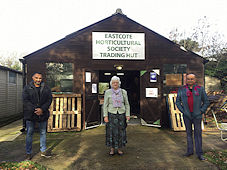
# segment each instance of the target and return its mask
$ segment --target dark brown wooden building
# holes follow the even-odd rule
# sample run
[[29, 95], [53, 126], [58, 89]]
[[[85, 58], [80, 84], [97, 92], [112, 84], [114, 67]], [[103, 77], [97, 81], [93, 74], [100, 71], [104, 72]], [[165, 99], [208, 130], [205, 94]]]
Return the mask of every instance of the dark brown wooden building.
[[166, 96], [172, 91], [176, 91], [178, 87], [184, 84], [184, 76], [186, 72], [192, 72], [196, 74], [200, 85], [204, 85], [204, 59], [195, 53], [188, 51], [166, 38], [136, 22], [126, 16], [119, 9], [117, 12], [109, 17], [71, 34], [60, 40], [24, 57], [24, 63], [27, 82], [31, 81], [31, 74], [37, 71], [42, 72], [48, 84], [55, 93], [73, 93], [82, 94], [83, 98], [82, 110], [83, 114], [82, 118], [87, 127], [100, 121], [101, 114], [100, 103], [102, 103], [103, 93], [113, 75], [118, 75], [121, 79], [121, 87], [127, 90], [131, 107], [131, 113], [142, 119], [148, 124], [155, 125], [168, 126], [168, 114], [166, 102]]

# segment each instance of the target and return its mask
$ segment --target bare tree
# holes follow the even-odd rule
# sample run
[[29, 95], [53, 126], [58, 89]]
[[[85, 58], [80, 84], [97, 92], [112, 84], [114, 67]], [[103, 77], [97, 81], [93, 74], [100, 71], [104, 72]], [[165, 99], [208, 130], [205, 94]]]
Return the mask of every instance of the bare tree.
[[170, 33], [170, 39], [182, 46], [186, 47], [185, 48], [194, 52], [198, 52], [201, 56], [206, 58], [209, 62], [205, 65], [205, 74], [210, 76], [217, 77], [221, 82], [222, 89], [227, 93], [227, 43], [225, 40], [223, 35], [217, 32], [213, 32], [212, 26], [209, 22], [207, 17], [205, 15], [203, 18], [199, 19], [197, 25], [193, 28], [193, 33], [186, 38], [184, 37], [185, 33], [181, 33], [177, 28], [173, 29]]
[[199, 43], [191, 38], [187, 37], [186, 39], [186, 33], [184, 32], [178, 32], [180, 31], [176, 28], [174, 28], [174, 29], [170, 31], [169, 36], [170, 40], [171, 40], [176, 43], [182, 46], [186, 49], [194, 52], [198, 52], [202, 49], [199, 47]]
[[211, 26], [206, 16], [203, 16], [205, 17], [199, 19], [197, 24], [198, 25], [194, 27], [193, 32], [191, 36], [192, 39], [198, 42], [199, 42], [201, 50], [201, 52], [200, 50], [202, 56], [204, 57], [205, 52], [208, 48], [209, 44], [208, 43], [210, 33], [211, 35], [210, 30], [210, 26]]
[[21, 58], [25, 55], [23, 54], [19, 54], [16, 52], [11, 52], [7, 53], [1, 53], [0, 56], [0, 65], [10, 68], [20, 71], [22, 71], [22, 66], [19, 60]]

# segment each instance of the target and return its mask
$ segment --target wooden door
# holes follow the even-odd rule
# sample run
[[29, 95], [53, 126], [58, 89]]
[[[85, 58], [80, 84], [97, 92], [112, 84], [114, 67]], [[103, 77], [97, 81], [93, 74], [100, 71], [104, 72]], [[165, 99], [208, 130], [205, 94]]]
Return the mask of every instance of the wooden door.
[[[142, 125], [160, 127], [161, 113], [162, 115], [161, 106], [161, 92], [160, 94], [161, 88], [161, 82], [160, 78], [157, 73], [157, 82], [151, 82], [150, 79], [151, 72], [153, 72], [153, 70], [151, 69], [146, 70], [140, 71], [140, 107], [141, 121]], [[149, 90], [151, 90], [146, 88], [157, 88], [158, 92], [158, 93], [157, 97], [146, 97], [146, 89]]]
[[85, 71], [85, 129], [93, 128], [99, 126], [101, 122], [101, 114], [99, 102], [98, 97], [98, 91], [99, 75], [99, 71], [90, 70], [86, 70], [88, 71]]

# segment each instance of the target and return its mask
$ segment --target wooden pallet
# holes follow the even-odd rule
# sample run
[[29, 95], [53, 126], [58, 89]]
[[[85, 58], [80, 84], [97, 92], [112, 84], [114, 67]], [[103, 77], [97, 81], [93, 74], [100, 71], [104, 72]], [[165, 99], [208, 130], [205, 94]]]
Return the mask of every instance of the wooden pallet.
[[[172, 129], [175, 131], [184, 131], [186, 130], [184, 122], [183, 115], [178, 109], [176, 105], [176, 102], [177, 94], [169, 94], [168, 97], [168, 101], [170, 113], [170, 117], [172, 126]], [[202, 130], [204, 130], [204, 124], [202, 120], [201, 125]], [[194, 129], [193, 125], [192, 124], [192, 129]]]
[[80, 131], [81, 129], [81, 95], [79, 94], [53, 94], [53, 99], [52, 103], [50, 107], [50, 116], [48, 122], [48, 126], [47, 131], [50, 132], [70, 131]]
[[168, 97], [168, 101], [170, 113], [170, 117], [172, 126], [172, 129], [175, 131], [184, 131], [185, 129], [185, 125], [183, 119], [183, 115], [178, 109], [176, 105], [176, 100], [177, 94], [169, 94]]

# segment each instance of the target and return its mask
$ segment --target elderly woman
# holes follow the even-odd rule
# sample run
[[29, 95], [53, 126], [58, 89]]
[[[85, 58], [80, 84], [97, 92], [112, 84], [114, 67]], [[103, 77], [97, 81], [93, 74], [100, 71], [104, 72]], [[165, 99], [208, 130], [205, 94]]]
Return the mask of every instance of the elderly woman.
[[126, 90], [120, 88], [120, 86], [121, 82], [119, 77], [115, 76], [113, 76], [110, 81], [111, 89], [106, 90], [104, 97], [103, 114], [104, 112], [104, 120], [106, 123], [106, 145], [111, 148], [109, 155], [113, 156], [115, 153], [115, 148], [117, 151], [118, 155], [123, 155], [121, 148], [126, 145], [127, 141], [126, 136], [126, 127], [127, 125], [126, 120], [130, 120], [130, 108], [129, 104]]

